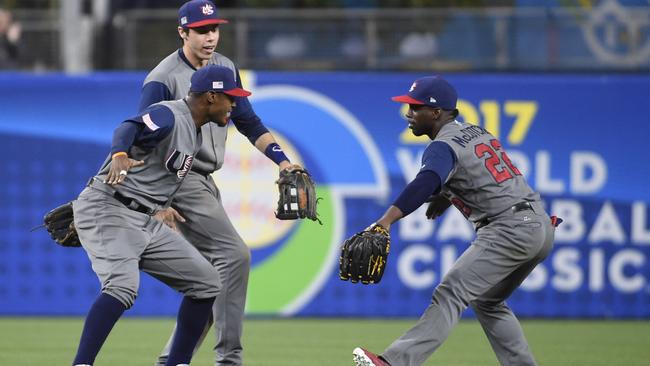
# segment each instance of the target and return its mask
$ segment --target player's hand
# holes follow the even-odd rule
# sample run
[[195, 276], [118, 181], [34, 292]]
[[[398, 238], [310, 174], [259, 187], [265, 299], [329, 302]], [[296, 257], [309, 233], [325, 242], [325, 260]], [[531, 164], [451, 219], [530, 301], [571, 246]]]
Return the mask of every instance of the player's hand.
[[291, 163], [285, 160], [281, 161], [278, 166], [280, 171], [282, 171], [286, 169], [289, 169], [292, 165]]
[[170, 207], [165, 209], [157, 211], [153, 216], [154, 218], [163, 223], [175, 231], [180, 232], [175, 222], [187, 222], [174, 208]]
[[123, 182], [125, 179], [129, 170], [134, 167], [136, 167], [144, 164], [144, 160], [136, 160], [132, 159], [127, 156], [123, 155], [118, 155], [120, 156], [115, 156], [112, 160], [108, 175], [104, 182], [111, 185], [115, 185]]
[[362, 231], [374, 232], [376, 226], [382, 227], [384, 229], [388, 231], [390, 231], [390, 228], [391, 224], [386, 221], [380, 220], [378, 220], [378, 221], [371, 224]]
[[435, 195], [430, 198], [430, 202], [428, 207], [426, 211], [426, 217], [432, 220], [440, 216], [451, 206], [451, 202], [448, 199], [441, 195]]
[[[301, 165], [297, 164], [292, 164], [285, 160], [279, 164], [280, 176], [282, 176], [282, 172], [285, 171], [290, 172], [288, 171], [297, 170], [305, 170]], [[280, 182], [276, 179], [276, 183]]]
[[301, 165], [297, 164], [293, 164], [285, 160], [286, 161], [282, 161], [279, 165], [279, 169], [280, 171], [287, 170], [296, 170], [296, 169], [300, 170], [304, 170], [304, 169]]

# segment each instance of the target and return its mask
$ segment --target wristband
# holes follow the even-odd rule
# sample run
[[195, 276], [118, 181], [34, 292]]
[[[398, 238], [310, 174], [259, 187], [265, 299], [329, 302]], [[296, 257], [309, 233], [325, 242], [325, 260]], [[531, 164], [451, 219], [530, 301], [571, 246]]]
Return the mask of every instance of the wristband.
[[123, 156], [128, 157], [128, 154], [125, 152], [118, 152], [113, 154], [111, 159], [113, 159], [118, 156]]
[[273, 142], [273, 143], [269, 144], [265, 150], [264, 154], [270, 159], [279, 165], [283, 160], [290, 161], [284, 153], [282, 149], [277, 143]]

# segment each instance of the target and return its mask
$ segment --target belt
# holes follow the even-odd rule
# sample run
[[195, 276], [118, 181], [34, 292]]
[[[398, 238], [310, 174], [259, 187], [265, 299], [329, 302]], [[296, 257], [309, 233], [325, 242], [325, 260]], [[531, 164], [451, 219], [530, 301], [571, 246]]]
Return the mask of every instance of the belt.
[[113, 195], [114, 198], [123, 204], [128, 208], [135, 211], [150, 215], [153, 214], [153, 210], [146, 206], [139, 203], [133, 199], [124, 196], [118, 192], [115, 192]]
[[111, 187], [91, 177], [87, 185], [102, 192], [111, 196], [128, 208], [137, 212], [143, 213], [149, 215], [153, 214], [154, 210], [151, 208], [141, 204], [135, 200], [127, 197], [116, 191]]
[[[532, 209], [532, 204], [528, 201], [523, 201], [525, 202], [520, 202], [510, 207], [510, 210], [514, 213], [525, 210]], [[490, 220], [490, 218], [485, 218], [481, 220], [480, 220], [475, 223], [475, 230], [477, 230], [489, 224]]]

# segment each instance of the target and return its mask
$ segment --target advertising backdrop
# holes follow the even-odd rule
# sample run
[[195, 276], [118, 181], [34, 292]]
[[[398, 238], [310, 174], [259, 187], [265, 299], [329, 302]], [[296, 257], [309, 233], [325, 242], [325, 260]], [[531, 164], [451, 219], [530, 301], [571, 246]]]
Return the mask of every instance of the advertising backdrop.
[[[277, 199], [275, 183], [277, 168], [234, 129], [230, 130], [224, 168], [214, 175], [231, 218], [251, 248], [253, 261], [247, 307], [247, 313], [308, 316], [418, 316], [428, 304], [434, 287], [474, 237], [473, 228], [453, 206], [438, 221], [425, 220], [424, 206], [392, 227], [393, 241], [386, 274], [379, 286], [354, 285], [338, 280], [338, 252], [341, 241], [375, 221], [419, 170], [421, 154], [429, 141], [411, 136], [403, 116], [405, 109], [389, 98], [407, 91], [414, 79], [425, 75], [398, 73], [320, 73], [244, 72], [244, 86], [253, 91], [253, 108], [292, 158], [308, 167], [317, 182], [323, 226], [311, 221], [276, 221], [272, 213]], [[644, 107], [650, 91], [650, 76], [540, 75], [453, 74], [445, 77], [458, 89], [460, 119], [483, 126], [499, 138], [514, 163], [542, 195], [548, 211], [565, 219], [556, 232], [555, 249], [511, 297], [508, 304], [523, 317], [650, 318], [650, 188], [650, 170], [645, 154], [650, 137], [650, 118]], [[85, 76], [0, 74], [0, 144], [6, 152], [0, 189], [0, 315], [84, 315], [100, 288], [83, 249], [62, 248], [54, 244], [43, 229], [31, 232], [48, 210], [77, 196], [108, 154], [113, 129], [124, 119], [135, 114], [144, 73], [102, 73]], [[128, 315], [174, 315], [180, 295], [144, 274], [138, 299]]]

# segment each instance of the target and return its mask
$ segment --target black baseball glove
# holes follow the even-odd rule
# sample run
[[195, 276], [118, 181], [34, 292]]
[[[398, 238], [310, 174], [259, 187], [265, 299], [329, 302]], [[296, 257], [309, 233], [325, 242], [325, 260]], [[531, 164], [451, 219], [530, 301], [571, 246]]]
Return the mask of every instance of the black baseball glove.
[[440, 216], [451, 206], [451, 202], [445, 197], [441, 195], [433, 195], [426, 200], [429, 202], [426, 212], [426, 217], [432, 220]]
[[369, 228], [354, 235], [345, 241], [341, 249], [339, 278], [345, 281], [349, 280], [354, 283], [360, 282], [364, 284], [374, 284], [379, 283], [383, 275], [385, 269], [390, 248], [390, 235], [387, 229], [382, 226], [377, 224], [373, 224]]
[[276, 218], [283, 220], [292, 220], [306, 218], [322, 223], [318, 217], [317, 208], [318, 199], [316, 195], [315, 185], [308, 172], [303, 168], [295, 168], [283, 169], [277, 182], [279, 191], [279, 198], [276, 212], [275, 213]]
[[73, 221], [73, 213], [72, 202], [68, 202], [53, 209], [44, 216], [44, 225], [53, 240], [57, 243], [65, 247], [80, 247], [81, 245]]

